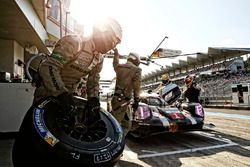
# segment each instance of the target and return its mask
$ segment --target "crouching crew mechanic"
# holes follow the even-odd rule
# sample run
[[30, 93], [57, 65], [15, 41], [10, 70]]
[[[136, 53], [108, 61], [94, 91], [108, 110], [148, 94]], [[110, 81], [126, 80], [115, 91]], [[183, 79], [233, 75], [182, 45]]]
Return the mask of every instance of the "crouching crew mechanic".
[[124, 131], [125, 137], [130, 130], [132, 125], [132, 118], [133, 112], [129, 104], [130, 101], [132, 97], [134, 98], [134, 102], [132, 106], [133, 110], [136, 111], [138, 107], [139, 103], [139, 99], [141, 80], [141, 69], [139, 66], [140, 62], [140, 58], [138, 54], [134, 53], [129, 53], [126, 64], [119, 64], [119, 54], [117, 50], [118, 49], [114, 49], [113, 67], [116, 73], [116, 83], [115, 88], [114, 95], [111, 101], [112, 109], [112, 113], [113, 115], [121, 125]]
[[198, 103], [200, 102], [199, 99], [200, 94], [201, 90], [202, 89], [197, 86], [196, 85], [194, 82], [194, 77], [189, 75], [184, 79], [184, 80], [186, 87], [187, 87], [183, 94], [184, 99], [187, 99], [189, 103], [190, 102], [194, 102]]
[[62, 104], [65, 111], [68, 111], [73, 103], [72, 94], [76, 89], [82, 77], [86, 77], [87, 95], [88, 102], [87, 105], [88, 109], [92, 111], [93, 114], [90, 119], [95, 119], [93, 118], [99, 116], [100, 101], [99, 103], [99, 87], [100, 71], [102, 70], [103, 62], [103, 55], [112, 49], [116, 47], [117, 44], [121, 42], [122, 35], [122, 31], [120, 26], [118, 22], [113, 19], [109, 18], [99, 23], [96, 23], [93, 27], [93, 31], [92, 36], [88, 37], [89, 38], [78, 35], [70, 35], [62, 37], [56, 44], [51, 55], [41, 63], [39, 70], [40, 75], [42, 80], [41, 86], [36, 88], [34, 95], [34, 102], [36, 102], [42, 98], [48, 96], [55, 96]]

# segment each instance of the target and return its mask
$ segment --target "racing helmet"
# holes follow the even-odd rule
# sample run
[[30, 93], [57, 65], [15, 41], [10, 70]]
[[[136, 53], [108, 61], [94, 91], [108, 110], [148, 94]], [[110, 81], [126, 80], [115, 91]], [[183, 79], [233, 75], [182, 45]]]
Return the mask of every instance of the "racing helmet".
[[119, 23], [114, 19], [110, 18], [106, 18], [106, 19], [100, 21], [95, 24], [93, 28], [93, 33], [95, 44], [96, 42], [99, 47], [101, 46], [99, 45], [104, 46], [106, 47], [101, 49], [106, 51], [101, 51], [104, 53], [116, 47], [117, 44], [121, 42], [122, 36], [122, 29]]
[[161, 77], [162, 82], [163, 84], [167, 84], [169, 82], [170, 78], [168, 74], [163, 74]]
[[193, 79], [193, 76], [188, 75], [187, 77], [186, 75], [186, 78], [184, 80], [186, 86], [189, 87], [192, 85], [194, 77]]
[[139, 66], [140, 62], [140, 58], [139, 54], [138, 54], [134, 52], [130, 52], [127, 58], [127, 61], [129, 61], [133, 63], [134, 65]]

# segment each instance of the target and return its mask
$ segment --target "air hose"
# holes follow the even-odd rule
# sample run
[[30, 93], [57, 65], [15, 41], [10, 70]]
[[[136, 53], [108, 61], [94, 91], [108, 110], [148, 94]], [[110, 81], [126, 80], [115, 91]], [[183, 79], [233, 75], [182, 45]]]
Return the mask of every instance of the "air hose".
[[47, 56], [47, 55], [43, 53], [39, 53], [39, 54], [32, 55], [29, 60], [28, 60], [26, 64], [25, 71], [27, 75], [29, 81], [32, 81], [33, 79], [29, 71], [29, 68], [32, 61], [37, 58], [43, 56]]

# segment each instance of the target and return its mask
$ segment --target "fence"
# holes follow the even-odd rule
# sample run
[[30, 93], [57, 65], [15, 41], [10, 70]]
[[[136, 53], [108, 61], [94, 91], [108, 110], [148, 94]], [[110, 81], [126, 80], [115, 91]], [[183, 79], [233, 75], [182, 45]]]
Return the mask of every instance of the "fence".
[[209, 105], [219, 105], [217, 106], [226, 105], [232, 105], [230, 106], [237, 105], [241, 105], [250, 106], [250, 95], [249, 91], [243, 93], [247, 93], [246, 95], [248, 96], [247, 100], [244, 102], [243, 103], [236, 99], [239, 97], [232, 97], [234, 96], [238, 96], [238, 95], [232, 92], [232, 82], [228, 81], [217, 81], [215, 82], [211, 82], [202, 85], [203, 90], [201, 93], [200, 99], [202, 103], [204, 106]]

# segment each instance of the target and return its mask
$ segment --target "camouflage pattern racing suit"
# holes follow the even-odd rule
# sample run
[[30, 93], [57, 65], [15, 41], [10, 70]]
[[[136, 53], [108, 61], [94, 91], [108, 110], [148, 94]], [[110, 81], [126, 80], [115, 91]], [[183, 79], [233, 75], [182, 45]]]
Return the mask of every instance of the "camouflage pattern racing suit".
[[[129, 102], [133, 95], [135, 100], [139, 98], [141, 81], [141, 68], [140, 68], [132, 63], [132, 62], [128, 61], [124, 64], [119, 64], [119, 55], [115, 55], [113, 61], [113, 66], [116, 73], [116, 83], [114, 95], [111, 101], [112, 109], [112, 113], [113, 115], [121, 125], [124, 131], [125, 137], [131, 128], [132, 124], [132, 109], [130, 104], [129, 106]], [[120, 106], [128, 101], [128, 103], [127, 104], [121, 107]]]
[[99, 81], [100, 77], [99, 74], [102, 68], [103, 63], [103, 59], [102, 55], [95, 50], [95, 45], [91, 39], [85, 39], [80, 36], [74, 35], [69, 35], [63, 37], [57, 42], [53, 51], [51, 55], [40, 64], [39, 73], [42, 79], [41, 86], [35, 90], [34, 98], [34, 102], [35, 102], [46, 96], [57, 96], [65, 92], [69, 92], [73, 93], [76, 89], [82, 77], [88, 76], [87, 81], [87, 94], [88, 98], [93, 97], [99, 97]]

